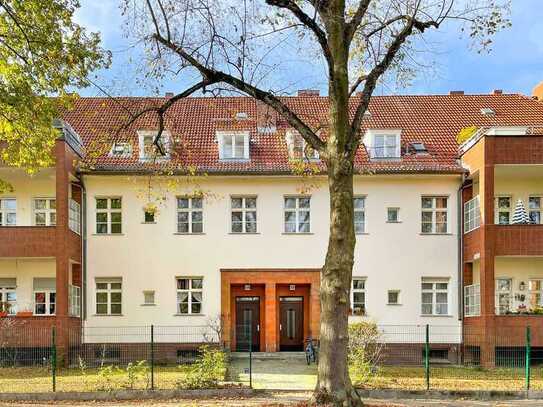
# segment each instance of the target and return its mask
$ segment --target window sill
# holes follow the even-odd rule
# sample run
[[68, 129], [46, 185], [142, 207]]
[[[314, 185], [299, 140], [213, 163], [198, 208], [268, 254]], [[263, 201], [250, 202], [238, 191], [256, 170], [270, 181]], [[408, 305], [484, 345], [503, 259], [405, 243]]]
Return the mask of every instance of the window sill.
[[355, 235], [369, 235], [369, 232], [364, 232], [356, 233], [355, 231]]
[[282, 232], [282, 235], [312, 235], [315, 233], [311, 232]]
[[187, 314], [175, 313], [177, 314], [173, 314], [173, 316], [180, 317], [201, 317], [206, 315], [207, 314], [200, 313], [196, 314], [192, 313], [191, 314]]
[[141, 222], [141, 224], [157, 224], [157, 222], [155, 221], [151, 222], [147, 222], [143, 221], [145, 222]]
[[151, 303], [153, 304], [149, 303], [148, 304], [142, 303], [144, 304], [140, 304], [141, 306], [146, 307], [154, 306], [158, 305], [155, 303]]
[[427, 317], [434, 318], [432, 317], [445, 318], [452, 318], [453, 316], [454, 315], [447, 314], [447, 315], [429, 314], [423, 314], [419, 315], [422, 317]]
[[227, 234], [234, 235], [260, 235], [260, 232], [230, 232]]
[[449, 232], [445, 233], [424, 233], [420, 232], [419, 235], [426, 236], [450, 236], [454, 234]]
[[400, 306], [404, 304], [399, 303], [388, 303], [385, 305], [392, 306]]
[[174, 232], [173, 235], [204, 235], [207, 233], [203, 232], [191, 233], [187, 232]]
[[398, 224], [403, 222], [399, 220], [400, 221], [388, 221], [387, 219], [386, 223], [394, 224]]
[[95, 233], [91, 235], [94, 236], [123, 236], [126, 234], [122, 233]]
[[124, 317], [124, 315], [122, 314], [94, 314], [91, 316], [96, 317]]

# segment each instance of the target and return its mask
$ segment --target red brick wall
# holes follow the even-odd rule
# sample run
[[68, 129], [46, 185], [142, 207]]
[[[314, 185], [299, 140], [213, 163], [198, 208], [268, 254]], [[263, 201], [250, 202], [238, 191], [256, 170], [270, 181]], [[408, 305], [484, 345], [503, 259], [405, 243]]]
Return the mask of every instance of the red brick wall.
[[55, 257], [55, 227], [25, 227], [0, 227], [0, 257]]
[[493, 162], [496, 164], [541, 164], [543, 161], [543, 136], [510, 136], [506, 137], [502, 136], [487, 137], [486, 140], [494, 144], [494, 149]]

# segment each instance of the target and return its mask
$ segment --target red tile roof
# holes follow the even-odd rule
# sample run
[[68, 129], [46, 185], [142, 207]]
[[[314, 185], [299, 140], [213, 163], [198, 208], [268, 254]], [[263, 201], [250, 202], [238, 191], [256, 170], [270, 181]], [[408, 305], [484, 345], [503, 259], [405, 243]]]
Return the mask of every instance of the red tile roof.
[[[369, 109], [371, 116], [364, 119], [362, 132], [368, 129], [401, 129], [402, 152], [412, 142], [423, 142], [428, 150], [428, 155], [403, 154], [400, 159], [385, 161], [370, 160], [363, 144], [356, 159], [356, 169], [361, 172], [407, 173], [427, 172], [457, 173], [462, 171], [458, 158], [457, 132], [466, 126], [543, 126], [543, 103], [522, 95], [512, 94], [482, 95], [373, 96]], [[288, 173], [293, 170], [288, 158], [284, 134], [289, 127], [281, 118], [277, 118], [277, 132], [270, 134], [259, 133], [257, 129], [257, 103], [249, 97], [224, 97], [218, 98], [192, 97], [176, 102], [166, 114], [165, 127], [175, 141], [175, 150], [170, 161], [160, 165], [180, 171], [190, 167], [206, 173]], [[146, 114], [124, 131], [117, 131], [129, 118], [130, 112], [135, 113], [146, 107], [157, 106], [164, 102], [165, 98], [79, 98], [73, 109], [65, 114], [64, 118], [81, 137], [87, 150], [87, 160], [94, 170], [135, 172], [144, 170], [152, 164], [139, 162], [137, 130], [155, 130], [157, 126], [156, 114]], [[228, 129], [247, 130], [251, 132], [250, 157], [249, 162], [220, 161], [215, 131]], [[288, 105], [308, 122], [325, 124], [327, 116], [328, 98], [320, 96], [283, 97]], [[130, 158], [110, 157], [108, 153], [114, 140], [129, 141], [134, 147]], [[496, 114], [491, 118], [480, 113], [481, 108], [491, 108]], [[236, 113], [247, 113], [247, 119], [236, 119]]]

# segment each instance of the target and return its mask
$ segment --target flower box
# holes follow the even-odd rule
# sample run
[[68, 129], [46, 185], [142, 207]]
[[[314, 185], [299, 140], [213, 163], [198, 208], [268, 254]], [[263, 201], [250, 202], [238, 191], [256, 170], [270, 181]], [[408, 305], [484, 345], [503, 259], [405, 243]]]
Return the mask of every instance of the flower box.
[[18, 317], [31, 317], [33, 316], [33, 312], [31, 311], [20, 311], [15, 315]]

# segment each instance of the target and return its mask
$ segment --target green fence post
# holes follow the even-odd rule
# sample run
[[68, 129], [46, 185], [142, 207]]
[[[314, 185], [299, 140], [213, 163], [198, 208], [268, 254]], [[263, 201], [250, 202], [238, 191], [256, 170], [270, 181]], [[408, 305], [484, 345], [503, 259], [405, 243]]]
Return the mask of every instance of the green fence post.
[[154, 375], [154, 325], [151, 325], [151, 373], [151, 390], [155, 390]]
[[527, 326], [526, 331], [526, 351], [525, 372], [526, 390], [529, 391], [530, 389], [530, 384], [531, 366], [530, 368], [531, 362], [531, 333], [530, 326]]
[[252, 388], [252, 324], [248, 333], [249, 335], [249, 387]]
[[426, 390], [428, 391], [430, 387], [430, 374], [429, 353], [429, 324], [426, 324], [425, 351], [424, 364], [425, 368]]
[[53, 392], [56, 392], [56, 377], [57, 359], [56, 338], [56, 329], [53, 325], [51, 335], [52, 335], [51, 356], [52, 381], [52, 384]]

